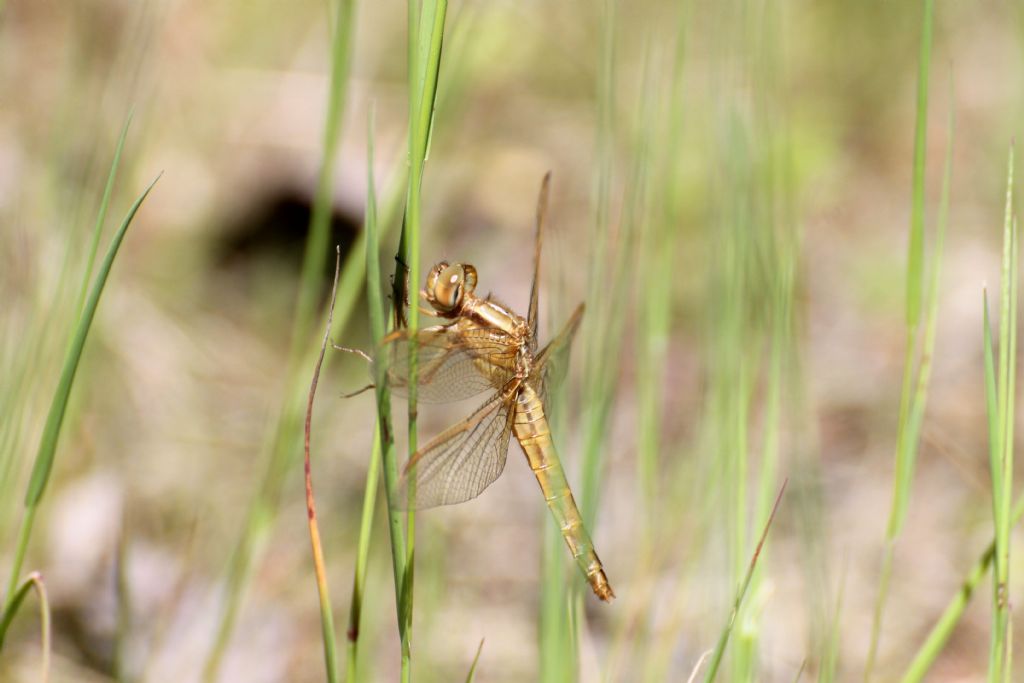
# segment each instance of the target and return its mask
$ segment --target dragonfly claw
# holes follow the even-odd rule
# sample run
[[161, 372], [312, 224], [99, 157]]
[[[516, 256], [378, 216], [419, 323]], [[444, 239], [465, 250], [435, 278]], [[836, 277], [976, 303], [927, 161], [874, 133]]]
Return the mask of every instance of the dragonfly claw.
[[341, 398], [345, 399], [352, 398], [368, 390], [375, 388], [375, 384], [371, 383], [354, 392], [341, 394]]
[[361, 357], [368, 362], [372, 364], [374, 360], [367, 353], [359, 349], [345, 347], [337, 344], [332, 341], [332, 347], [336, 350], [342, 351], [360, 356]]

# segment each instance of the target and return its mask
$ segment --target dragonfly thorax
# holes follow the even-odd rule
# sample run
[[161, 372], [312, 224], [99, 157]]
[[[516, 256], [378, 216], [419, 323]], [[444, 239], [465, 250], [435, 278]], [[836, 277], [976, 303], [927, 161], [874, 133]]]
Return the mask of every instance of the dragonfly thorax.
[[513, 362], [516, 375], [523, 379], [529, 376], [532, 369], [532, 354], [529, 342], [531, 336], [528, 322], [509, 308], [489, 296], [485, 299], [476, 296], [474, 292], [477, 282], [477, 271], [472, 265], [458, 263], [452, 264], [442, 261], [434, 266], [428, 275], [425, 288], [422, 295], [441, 317], [455, 319], [457, 325], [493, 330], [512, 338], [518, 349]]

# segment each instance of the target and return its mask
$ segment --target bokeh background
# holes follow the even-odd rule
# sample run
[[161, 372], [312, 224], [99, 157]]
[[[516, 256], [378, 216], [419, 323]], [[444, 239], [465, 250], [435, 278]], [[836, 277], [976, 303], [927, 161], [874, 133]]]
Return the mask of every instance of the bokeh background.
[[[789, 482], [730, 648], [752, 648], [753, 673], [727, 655], [723, 680], [860, 679], [867, 654], [892, 491], [905, 339], [904, 300], [922, 8], [921, 2], [631, 2], [453, 0], [448, 12], [437, 109], [424, 183], [422, 266], [447, 258], [476, 264], [481, 286], [525, 314], [536, 194], [544, 172], [554, 172], [544, 270], [542, 339], [584, 298], [589, 307], [569, 378], [560, 436], [571, 483], [580, 488], [585, 450], [599, 454], [594, 540], [620, 599], [608, 607], [584, 594], [570, 611], [578, 622], [579, 680], [684, 680], [718, 638], [776, 490]], [[44, 575], [53, 616], [53, 681], [199, 681], [221, 618], [231, 558], [266, 470], [272, 430], [285, 399], [298, 282], [323, 147], [335, 2], [149, 0], [5, 1], [0, 8], [0, 569], [6, 583], [31, 465], [68, 339], [96, 211], [120, 129], [134, 109], [105, 236], [152, 177], [164, 173], [128, 233], [94, 322], [26, 566]], [[982, 356], [982, 286], [997, 290], [1008, 151], [1024, 120], [1024, 4], [937, 2], [926, 134], [926, 248], [932, 254], [951, 113], [955, 118], [948, 230], [940, 280], [934, 366], [906, 525], [897, 542], [876, 668], [877, 680], [897, 680], [993, 535]], [[506, 472], [479, 500], [419, 516], [413, 649], [415, 680], [463, 680], [482, 637], [479, 681], [554, 680], [540, 614], [548, 512], [515, 445]], [[323, 659], [301, 476], [301, 441], [295, 440], [225, 653], [220, 681], [322, 681]], [[330, 236], [346, 256], [362, 229], [367, 187], [367, 118], [374, 110], [377, 184], [382, 208], [403, 200], [406, 157], [406, 5], [356, 1]], [[360, 359], [330, 352], [313, 423], [314, 477], [336, 617], [343, 642], [375, 412], [372, 395], [341, 399], [368, 380]], [[397, 680], [398, 643], [383, 501], [378, 498], [361, 634], [363, 680]], [[932, 681], [982, 681], [987, 667], [992, 602], [987, 578], [931, 671]], [[0, 680], [35, 680], [40, 655], [38, 617], [31, 598], [0, 653]], [[613, 399], [596, 432], [586, 382], [596, 366], [613, 378]], [[368, 347], [367, 310], [360, 296], [336, 341]], [[427, 412], [421, 431], [433, 435], [462, 408]], [[384, 252], [394, 253], [400, 221], [383, 209]], [[329, 291], [333, 250], [323, 255], [321, 304]], [[316, 350], [318, 318], [300, 341]], [[565, 582], [579, 581], [560, 549]], [[609, 253], [594, 253], [604, 225]]]

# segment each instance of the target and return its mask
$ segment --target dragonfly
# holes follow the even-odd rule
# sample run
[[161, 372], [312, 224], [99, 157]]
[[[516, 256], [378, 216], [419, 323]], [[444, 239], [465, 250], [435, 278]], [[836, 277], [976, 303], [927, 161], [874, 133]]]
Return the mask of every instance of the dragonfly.
[[[409, 500], [409, 507], [421, 509], [464, 502], [476, 497], [502, 474], [512, 435], [518, 441], [557, 525], [575, 561], [598, 598], [609, 603], [615, 596], [575, 501], [552, 437], [547, 402], [548, 391], [563, 380], [568, 366], [569, 349], [583, 316], [584, 306], [580, 304], [559, 333], [538, 352], [538, 280], [542, 235], [550, 178], [548, 173], [542, 183], [537, 213], [532, 285], [527, 318], [521, 317], [490, 295], [482, 298], [476, 294], [477, 271], [471, 264], [439, 262], [430, 270], [420, 295], [431, 307], [422, 311], [442, 321], [414, 333], [418, 352], [417, 400], [426, 403], [447, 403], [486, 393], [486, 400], [470, 415], [438, 434], [410, 457], [401, 476], [402, 500]], [[382, 340], [389, 353], [388, 380], [399, 394], [408, 391], [409, 345], [414, 339], [409, 330], [399, 329]]]

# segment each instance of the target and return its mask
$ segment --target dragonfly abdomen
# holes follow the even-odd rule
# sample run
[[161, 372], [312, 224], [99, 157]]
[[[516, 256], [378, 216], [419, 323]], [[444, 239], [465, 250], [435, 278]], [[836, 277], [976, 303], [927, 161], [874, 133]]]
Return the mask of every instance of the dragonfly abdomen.
[[517, 398], [513, 427], [513, 432], [519, 442], [536, 477], [549, 508], [575, 560], [597, 596], [606, 601], [613, 599], [614, 595], [581, 517], [553, 443], [541, 400], [532, 387], [524, 383]]

